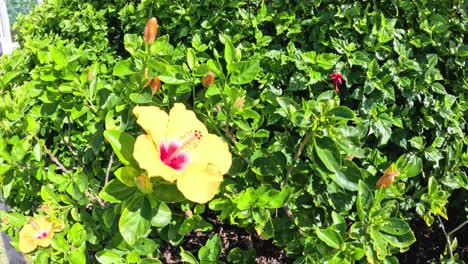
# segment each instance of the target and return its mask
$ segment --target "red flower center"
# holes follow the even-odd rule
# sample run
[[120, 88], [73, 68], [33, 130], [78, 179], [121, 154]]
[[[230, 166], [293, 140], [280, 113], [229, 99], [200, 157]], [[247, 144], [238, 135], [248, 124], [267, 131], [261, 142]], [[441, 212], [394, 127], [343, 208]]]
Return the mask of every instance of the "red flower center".
[[42, 239], [48, 236], [48, 232], [47, 231], [44, 231], [40, 232], [40, 233], [36, 235], [36, 239]]
[[202, 138], [201, 132], [197, 130], [188, 132], [184, 135], [180, 141], [175, 141], [173, 140], [169, 142], [162, 140], [159, 145], [160, 153], [160, 160], [166, 165], [174, 169], [179, 171], [184, 169], [190, 162], [190, 155], [187, 151], [187, 149], [192, 149], [196, 147], [198, 143]]

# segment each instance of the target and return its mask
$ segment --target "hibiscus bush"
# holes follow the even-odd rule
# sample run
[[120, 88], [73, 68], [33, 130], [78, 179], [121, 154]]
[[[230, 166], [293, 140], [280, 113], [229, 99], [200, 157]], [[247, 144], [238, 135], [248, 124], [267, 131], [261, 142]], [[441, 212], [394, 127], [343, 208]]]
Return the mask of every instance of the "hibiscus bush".
[[[467, 70], [468, 45], [464, 42], [468, 24], [466, 3], [435, 1], [260, 1], [185, 1], [151, 0], [139, 1], [47, 0], [27, 16], [20, 16], [15, 26], [20, 47], [0, 61], [0, 190], [11, 210], [0, 212], [2, 230], [12, 238], [12, 244], [34, 263], [166, 263], [172, 261], [163, 253], [169, 248], [179, 261], [191, 263], [255, 263], [258, 253], [253, 245], [245, 247], [228, 242], [218, 227], [235, 227], [237, 231], [254, 234], [288, 256], [285, 263], [405, 263], [405, 254], [417, 249], [421, 230], [438, 230], [443, 238], [430, 260], [460, 264], [467, 255], [463, 250], [468, 212], [468, 132]], [[187, 247], [186, 238], [196, 234], [206, 237], [195, 250]]]

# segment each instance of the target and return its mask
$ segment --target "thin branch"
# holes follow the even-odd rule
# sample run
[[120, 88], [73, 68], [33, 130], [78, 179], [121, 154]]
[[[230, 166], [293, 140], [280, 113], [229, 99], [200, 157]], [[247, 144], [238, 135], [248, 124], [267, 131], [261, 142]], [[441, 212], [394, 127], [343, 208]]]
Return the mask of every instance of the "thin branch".
[[307, 144], [310, 139], [312, 135], [312, 131], [309, 129], [306, 133], [306, 134], [302, 140], [298, 149], [294, 157], [293, 158], [291, 165], [288, 167], [287, 171], [286, 176], [283, 182], [283, 185], [287, 184], [288, 181], [291, 173], [294, 168], [296, 164], [295, 164], [298, 159], [302, 153], [306, 144]]
[[47, 147], [44, 143], [43, 145], [44, 149], [46, 153], [53, 162], [57, 165], [60, 170], [66, 173], [70, 172], [69, 171], [52, 153]]
[[91, 201], [95, 201], [97, 202], [102, 206], [100, 207], [104, 207], [108, 204], [107, 203], [97, 196], [91, 193], [89, 189], [85, 192], [85, 193]]
[[113, 151], [112, 154], [111, 154], [109, 162], [106, 170], [105, 179], [104, 185], [108, 183], [110, 172], [112, 165], [114, 160], [115, 154]]
[[[69, 171], [52, 153], [47, 147], [44, 143], [43, 145], [44, 149], [46, 153], [53, 162], [57, 165], [60, 170], [66, 173], [70, 172]], [[97, 201], [102, 207], [106, 206], [106, 202], [101, 199], [95, 195], [93, 194], [88, 190], [85, 193], [90, 200], [93, 201]], [[38, 140], [37, 138], [36, 136], [36, 140]]]
[[468, 220], [467, 220], [461, 224], [448, 233], [448, 236], [451, 237], [454, 233], [462, 228], [467, 224], [468, 224]]
[[449, 235], [448, 236], [445, 230], [445, 228], [441, 219], [439, 216], [440, 215], [436, 215], [439, 222], [439, 224], [445, 236], [447, 243], [449, 253], [451, 258], [453, 258], [453, 255], [451, 243]]
[[[237, 143], [237, 141], [230, 128], [229, 125], [227, 125], [223, 127], [223, 129], [227, 138], [232, 142], [232, 143], [234, 147]], [[248, 164], [246, 165], [250, 165], [250, 161], [247, 157], [243, 156], [239, 151], [238, 153], [239, 157], [240, 157]]]
[[[287, 185], [290, 175], [296, 164], [296, 162], [299, 158], [303, 151], [306, 145], [310, 139], [312, 135], [312, 131], [310, 128], [306, 133], [306, 134], [302, 140], [296, 153], [294, 157], [293, 158], [291, 165], [287, 168], [287, 171], [286, 176], [283, 182], [283, 185]], [[294, 224], [295, 221], [295, 217], [292, 211], [286, 203], [283, 207], [288, 217], [291, 219]], [[301, 232], [300, 227], [299, 230]]]

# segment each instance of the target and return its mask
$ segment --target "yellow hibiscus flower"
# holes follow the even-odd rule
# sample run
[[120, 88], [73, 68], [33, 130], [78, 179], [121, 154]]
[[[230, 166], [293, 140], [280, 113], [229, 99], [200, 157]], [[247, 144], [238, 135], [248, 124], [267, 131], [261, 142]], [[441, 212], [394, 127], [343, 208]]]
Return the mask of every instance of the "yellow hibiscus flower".
[[21, 230], [19, 236], [19, 249], [24, 253], [28, 253], [36, 249], [37, 246], [48, 247], [51, 243], [55, 232], [60, 232], [63, 228], [62, 224], [52, 223], [47, 215], [46, 217], [32, 218], [29, 220], [29, 224], [26, 224]]
[[223, 179], [223, 175], [229, 170], [232, 160], [227, 144], [218, 136], [209, 133], [203, 123], [197, 119], [193, 111], [187, 110], [183, 104], [176, 103], [168, 114], [156, 106], [138, 106], [134, 108], [133, 112], [137, 118], [137, 123], [145, 130], [146, 134], [138, 136], [135, 142], [133, 156], [142, 169], [146, 170], [149, 177], [159, 176], [170, 182], [176, 181], [177, 187], [187, 199], [200, 203], [205, 203], [214, 197]]

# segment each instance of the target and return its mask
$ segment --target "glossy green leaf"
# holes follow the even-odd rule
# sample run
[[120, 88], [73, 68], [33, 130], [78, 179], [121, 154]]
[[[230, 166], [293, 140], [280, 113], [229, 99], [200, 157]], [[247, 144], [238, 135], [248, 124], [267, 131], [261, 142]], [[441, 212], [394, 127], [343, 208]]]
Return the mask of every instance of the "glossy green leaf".
[[115, 176], [123, 183], [128, 186], [132, 187], [136, 185], [135, 182], [136, 177], [141, 176], [142, 174], [141, 170], [138, 168], [127, 166], [126, 167], [122, 167], [118, 169], [114, 172]]
[[324, 165], [330, 172], [334, 172], [338, 174], [343, 174], [339, 170], [341, 162], [340, 152], [336, 144], [331, 138], [327, 137], [323, 137], [321, 138], [317, 137], [314, 141], [314, 148], [317, 155], [320, 160]]
[[257, 74], [261, 71], [260, 62], [257, 58], [249, 61], [229, 64], [227, 65], [228, 73], [231, 73], [230, 79], [230, 83], [239, 85], [246, 84], [252, 82], [256, 78]]
[[360, 220], [363, 221], [366, 219], [371, 208], [373, 207], [374, 201], [373, 195], [370, 189], [363, 181], [359, 181], [358, 186], [358, 192], [356, 202], [356, 207], [358, 215]]
[[397, 218], [391, 218], [383, 220], [385, 221], [380, 225], [380, 230], [385, 232], [391, 235], [402, 235], [406, 233], [411, 232], [411, 228], [407, 222], [401, 219]]
[[134, 195], [135, 191], [137, 191], [138, 190], [134, 187], [128, 187], [130, 186], [124, 184], [120, 181], [117, 179], [113, 179], [106, 184], [99, 194], [99, 197], [104, 200], [110, 202], [115, 202], [117, 203], [122, 202]]
[[329, 246], [336, 249], [340, 249], [342, 247], [343, 241], [343, 240], [339, 233], [335, 230], [331, 228], [323, 229], [317, 228], [315, 231], [318, 238]]
[[177, 188], [176, 184], [172, 183], [165, 183], [162, 182], [158, 183], [153, 183], [153, 192], [151, 193], [151, 197], [156, 200], [168, 203], [173, 203], [183, 201], [187, 199], [183, 196], [183, 195]]
[[115, 153], [121, 162], [127, 165], [131, 165], [134, 167], [138, 167], [136, 162], [133, 157], [133, 151], [134, 147], [135, 139], [127, 133], [116, 130], [104, 130], [104, 136], [111, 145]]
[[147, 235], [150, 231], [152, 215], [152, 211], [150, 203], [145, 196], [135, 196], [133, 199], [125, 203], [123, 209], [122, 213], [119, 220], [119, 229], [120, 233], [124, 239], [128, 244], [133, 245], [136, 241], [138, 239]]
[[151, 222], [152, 226], [159, 227], [163, 227], [169, 224], [171, 220], [172, 216], [172, 213], [170, 209], [167, 205], [167, 204], [163, 202], [159, 202], [157, 206], [153, 209], [153, 216]]
[[118, 61], [115, 65], [113, 69], [113, 75], [121, 77], [132, 74], [135, 72], [132, 70], [132, 65], [130, 61], [126, 60], [122, 60], [124, 61]]

